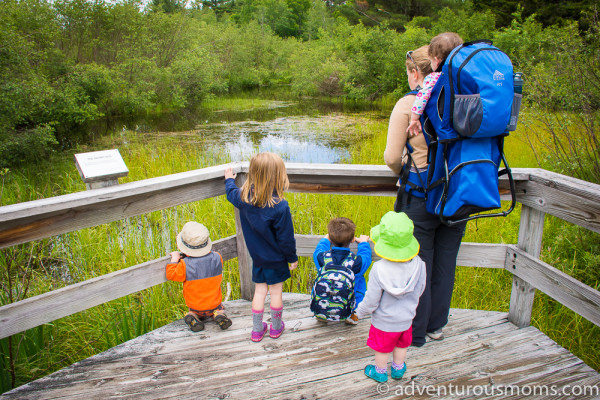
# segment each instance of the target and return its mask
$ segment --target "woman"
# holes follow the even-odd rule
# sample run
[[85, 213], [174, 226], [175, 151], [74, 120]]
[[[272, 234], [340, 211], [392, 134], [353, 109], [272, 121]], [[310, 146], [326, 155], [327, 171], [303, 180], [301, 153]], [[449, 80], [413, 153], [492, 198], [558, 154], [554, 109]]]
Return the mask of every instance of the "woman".
[[[419, 255], [426, 264], [427, 277], [425, 290], [420, 298], [415, 317], [412, 324], [413, 334], [412, 346], [421, 347], [426, 343], [426, 336], [436, 340], [443, 339], [442, 329], [447, 323], [454, 282], [457, 255], [464, 232], [466, 223], [458, 224], [451, 227], [442, 224], [438, 216], [426, 212], [424, 194], [409, 183], [399, 188], [395, 211], [404, 212], [414, 221], [414, 234], [420, 245]], [[425, 77], [432, 72], [428, 52], [428, 46], [424, 46], [412, 52], [408, 52], [406, 58], [407, 77], [411, 92], [397, 102], [390, 117], [386, 147], [384, 158], [386, 165], [395, 173], [400, 174], [405, 164], [414, 172], [420, 173], [422, 179], [426, 179], [427, 159], [427, 143], [423, 134], [411, 137], [406, 133], [411, 117], [411, 108], [415, 99], [416, 89], [422, 85]], [[418, 178], [417, 174], [411, 175]]]

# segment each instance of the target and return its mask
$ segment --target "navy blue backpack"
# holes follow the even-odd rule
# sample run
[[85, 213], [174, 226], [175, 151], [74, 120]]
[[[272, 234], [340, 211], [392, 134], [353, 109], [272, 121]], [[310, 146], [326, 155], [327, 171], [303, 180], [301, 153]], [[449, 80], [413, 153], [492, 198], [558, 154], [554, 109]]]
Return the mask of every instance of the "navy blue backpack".
[[[442, 67], [442, 73], [433, 89], [421, 120], [424, 134], [429, 146], [427, 174], [414, 165], [408, 177], [406, 191], [415, 190], [414, 194], [426, 197], [426, 209], [432, 214], [439, 215], [442, 222], [449, 225], [481, 217], [507, 216], [514, 208], [516, 200], [513, 178], [503, 150], [504, 139], [510, 131], [515, 130], [521, 101], [521, 93], [515, 93], [513, 82], [513, 66], [508, 56], [492, 45], [491, 41], [467, 42], [453, 50]], [[479, 213], [501, 208], [498, 178], [504, 174], [508, 176], [512, 202], [509, 210], [493, 213]], [[500, 171], [500, 162], [505, 165]]]

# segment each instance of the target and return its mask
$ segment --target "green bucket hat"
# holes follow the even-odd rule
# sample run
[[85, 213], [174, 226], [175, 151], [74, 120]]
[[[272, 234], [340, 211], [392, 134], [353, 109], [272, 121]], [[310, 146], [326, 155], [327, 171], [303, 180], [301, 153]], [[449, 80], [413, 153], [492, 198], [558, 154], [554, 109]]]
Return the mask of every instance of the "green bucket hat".
[[376, 254], [385, 259], [397, 262], [404, 262], [413, 258], [418, 254], [420, 246], [413, 234], [414, 225], [411, 219], [404, 213], [398, 213], [391, 211], [385, 214], [382, 218], [380, 224], [371, 229], [370, 234], [372, 241], [375, 242], [374, 250]]

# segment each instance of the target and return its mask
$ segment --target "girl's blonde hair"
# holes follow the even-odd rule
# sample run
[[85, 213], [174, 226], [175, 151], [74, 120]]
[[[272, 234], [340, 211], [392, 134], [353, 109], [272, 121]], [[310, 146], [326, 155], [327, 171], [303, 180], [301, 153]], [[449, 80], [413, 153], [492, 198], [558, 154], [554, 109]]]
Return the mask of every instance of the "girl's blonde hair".
[[430, 47], [426, 45], [419, 48], [414, 51], [407, 53], [406, 62], [406, 66], [409, 71], [416, 69], [421, 72], [423, 76], [426, 76], [432, 72], [431, 63], [428, 57], [428, 49]]
[[289, 187], [289, 181], [284, 163], [279, 155], [269, 152], [265, 152], [254, 155], [250, 161], [248, 176], [246, 181], [241, 188], [241, 200], [258, 207], [272, 207], [284, 199], [283, 194]]

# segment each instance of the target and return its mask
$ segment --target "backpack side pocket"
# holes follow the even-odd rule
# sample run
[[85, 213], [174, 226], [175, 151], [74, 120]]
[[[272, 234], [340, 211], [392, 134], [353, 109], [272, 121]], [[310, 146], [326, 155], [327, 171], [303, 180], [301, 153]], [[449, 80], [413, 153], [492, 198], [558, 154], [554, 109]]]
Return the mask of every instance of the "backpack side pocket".
[[515, 131], [517, 126], [518, 118], [522, 101], [522, 94], [516, 93], [515, 92], [511, 108], [511, 114], [509, 123], [507, 127], [508, 132], [509, 131]]
[[463, 137], [471, 137], [478, 131], [481, 126], [483, 118], [483, 109], [480, 94], [456, 94], [454, 99], [453, 120], [454, 129]]

